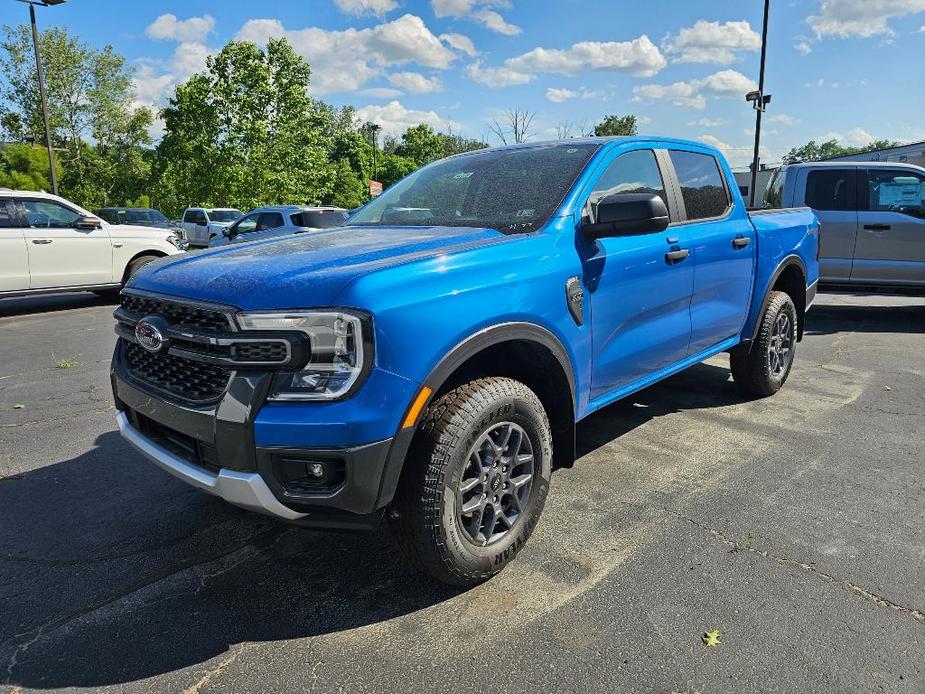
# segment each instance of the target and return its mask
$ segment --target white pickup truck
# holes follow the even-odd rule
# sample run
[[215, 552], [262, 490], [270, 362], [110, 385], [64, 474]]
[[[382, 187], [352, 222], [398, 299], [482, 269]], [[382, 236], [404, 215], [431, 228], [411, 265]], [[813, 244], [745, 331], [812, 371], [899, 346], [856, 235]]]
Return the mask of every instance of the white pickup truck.
[[243, 217], [243, 213], [239, 210], [232, 208], [214, 208], [193, 207], [185, 209], [181, 225], [191, 247], [207, 247], [213, 239], [221, 237], [224, 231], [235, 222]]
[[157, 258], [180, 253], [184, 244], [174, 231], [131, 225], [112, 225], [63, 198], [45, 193], [0, 189], [0, 298], [23, 295], [72, 291], [116, 291], [141, 267]]

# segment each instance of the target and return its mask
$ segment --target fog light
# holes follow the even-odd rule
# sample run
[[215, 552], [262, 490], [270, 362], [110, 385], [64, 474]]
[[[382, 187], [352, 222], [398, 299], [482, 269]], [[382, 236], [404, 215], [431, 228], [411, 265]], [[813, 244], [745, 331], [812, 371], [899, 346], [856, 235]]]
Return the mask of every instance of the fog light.
[[308, 466], [308, 470], [310, 474], [314, 477], [319, 479], [324, 476], [324, 467], [322, 463], [310, 463]]

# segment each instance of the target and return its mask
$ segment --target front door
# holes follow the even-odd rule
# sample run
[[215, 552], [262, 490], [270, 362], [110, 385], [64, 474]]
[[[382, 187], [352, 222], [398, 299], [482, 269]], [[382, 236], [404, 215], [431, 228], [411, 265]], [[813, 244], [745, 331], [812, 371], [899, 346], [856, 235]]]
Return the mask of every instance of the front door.
[[[599, 239], [593, 242], [579, 236], [578, 245], [584, 268], [584, 285], [590, 294], [593, 360], [591, 384], [592, 400], [678, 362], [686, 356], [691, 333], [690, 306], [694, 272], [692, 258], [673, 261], [666, 258], [666, 253], [686, 247], [687, 233], [684, 228], [670, 227], [663, 232]], [[597, 202], [604, 196], [615, 193], [656, 193], [667, 202], [671, 215], [676, 213], [667, 194], [663, 176], [653, 150], [643, 148], [622, 153], [610, 163], [594, 186], [585, 205], [584, 216], [595, 220]]]
[[856, 168], [849, 167], [810, 169], [806, 174], [804, 205], [812, 208], [820, 222], [819, 249], [820, 281], [824, 283], [848, 283], [851, 278], [851, 271], [858, 231], [858, 215], [856, 199]]
[[20, 291], [29, 289], [29, 265], [25, 239], [23, 230], [20, 225], [16, 209], [11, 200], [0, 198], [0, 292], [9, 291]]
[[108, 231], [105, 227], [88, 230], [74, 228], [76, 221], [83, 214], [54, 200], [44, 199], [20, 199], [21, 212], [27, 226], [23, 227], [28, 253], [32, 289], [60, 287], [103, 285], [113, 283], [112, 245]]
[[872, 169], [859, 175], [858, 200], [858, 233], [851, 278], [853, 283], [888, 284], [912, 284], [925, 285], [925, 177], [908, 169]]
[[727, 182], [732, 174], [724, 172], [715, 156], [708, 152], [670, 150], [668, 154], [680, 189], [682, 205], [682, 225], [678, 227], [689, 239], [694, 267], [694, 283], [691, 311], [692, 332], [689, 353], [695, 355], [741, 333], [747, 317], [753, 282], [756, 252], [755, 232], [743, 206], [736, 211]]

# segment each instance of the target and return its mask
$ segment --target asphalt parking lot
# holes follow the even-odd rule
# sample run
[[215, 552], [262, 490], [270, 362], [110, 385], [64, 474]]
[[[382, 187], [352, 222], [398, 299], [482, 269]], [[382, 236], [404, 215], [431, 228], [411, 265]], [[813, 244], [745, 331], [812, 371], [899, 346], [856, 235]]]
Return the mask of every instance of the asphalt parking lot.
[[[404, 568], [386, 534], [332, 534], [295, 529], [236, 509], [179, 483], [134, 453], [116, 434], [108, 382], [113, 303], [88, 295], [0, 301], [0, 683], [9, 689], [108, 688], [129, 691], [303, 691], [326, 692], [562, 691], [575, 692], [925, 691], [925, 296], [823, 294], [812, 311], [789, 383], [775, 398], [748, 401], [734, 388], [721, 356], [597, 414], [579, 428], [582, 457], [574, 469], [555, 472], [547, 508], [533, 538], [513, 565], [489, 583], [465, 592], [436, 587]], [[699, 636], [720, 629], [720, 645], [706, 649]]]

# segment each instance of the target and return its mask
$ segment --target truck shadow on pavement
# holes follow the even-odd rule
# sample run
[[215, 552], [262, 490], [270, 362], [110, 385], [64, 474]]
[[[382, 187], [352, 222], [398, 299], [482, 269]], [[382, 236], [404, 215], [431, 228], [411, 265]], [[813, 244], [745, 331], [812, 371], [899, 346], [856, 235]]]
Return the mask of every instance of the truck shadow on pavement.
[[[33, 688], [98, 687], [167, 674], [166, 688], [179, 689], [201, 676], [205, 661], [241, 648], [272, 648], [272, 642], [328, 634], [344, 640], [344, 648], [364, 639], [377, 639], [376, 630], [361, 629], [444, 602], [464, 591], [438, 586], [405, 567], [385, 530], [362, 534], [322, 533], [295, 528], [239, 510], [176, 481], [134, 453], [114, 431], [100, 436], [91, 450], [71, 460], [0, 480], [0, 682]], [[704, 363], [590, 417], [579, 426], [580, 455], [584, 455], [661, 414], [692, 408], [716, 407], [743, 402], [724, 367]], [[176, 674], [176, 670], [199, 665], [195, 673]]]
[[44, 295], [14, 298], [0, 299], [0, 318], [32, 314], [50, 313], [54, 312], [108, 305], [115, 306], [118, 302], [118, 297], [111, 295], [98, 295], [87, 292], [79, 293]]
[[925, 333], [925, 297], [919, 305], [860, 305], [826, 304], [813, 306], [807, 314], [805, 331], [807, 335], [830, 335], [848, 331], [870, 333]]

